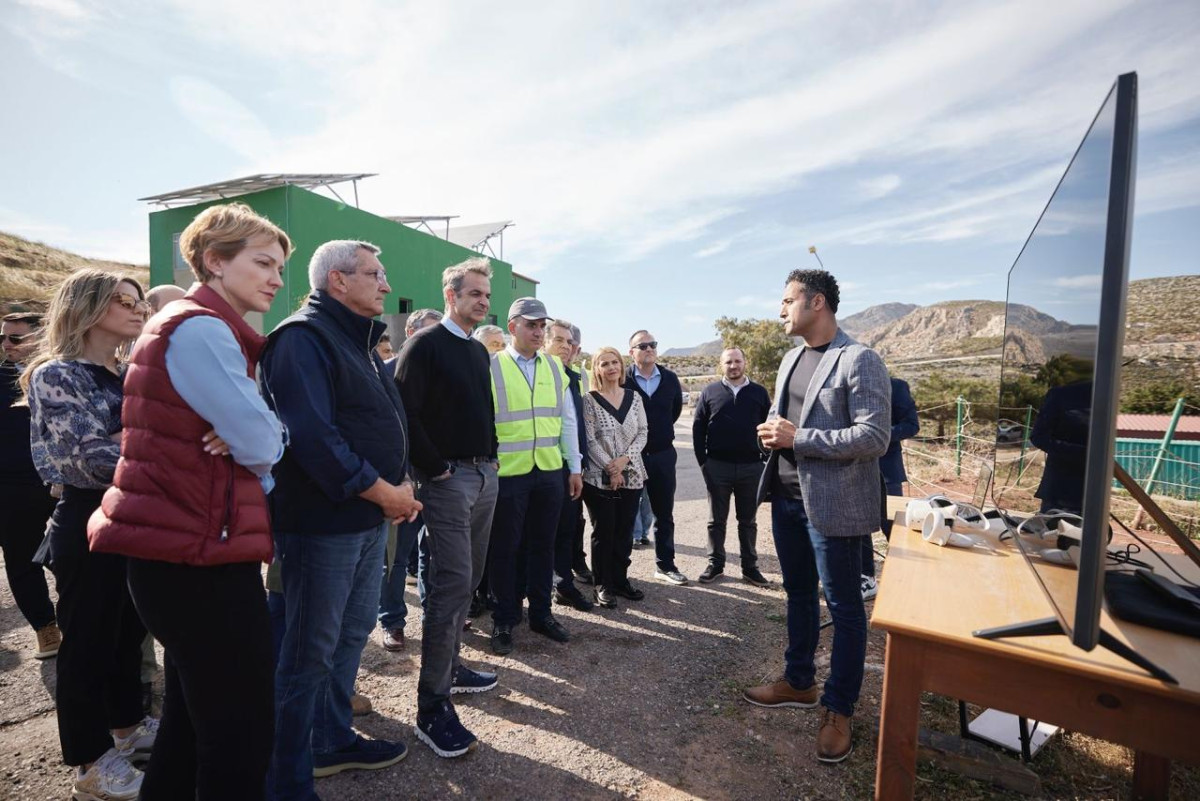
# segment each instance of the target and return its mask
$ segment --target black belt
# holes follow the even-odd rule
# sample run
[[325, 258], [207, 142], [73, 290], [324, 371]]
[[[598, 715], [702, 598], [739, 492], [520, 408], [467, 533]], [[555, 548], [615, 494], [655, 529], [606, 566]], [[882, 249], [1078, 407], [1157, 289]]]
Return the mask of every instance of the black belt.
[[458, 457], [447, 459], [447, 461], [457, 463], [469, 465], [478, 465], [495, 461], [495, 457], [485, 456], [477, 456], [473, 457]]

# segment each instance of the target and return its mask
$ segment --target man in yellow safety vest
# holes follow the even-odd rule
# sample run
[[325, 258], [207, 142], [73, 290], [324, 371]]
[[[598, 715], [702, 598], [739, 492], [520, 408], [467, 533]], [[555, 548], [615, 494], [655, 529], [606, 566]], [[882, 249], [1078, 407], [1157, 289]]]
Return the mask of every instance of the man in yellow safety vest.
[[[499, 492], [494, 513], [488, 559], [489, 584], [495, 603], [491, 644], [495, 654], [508, 654], [513, 648], [512, 627], [521, 621], [523, 598], [529, 597], [529, 629], [562, 643], [569, 641], [569, 631], [550, 614], [555, 538], [565, 491], [574, 500], [582, 494], [581, 459], [577, 435], [578, 420], [568, 389], [568, 381], [559, 358], [542, 352], [549, 318], [543, 303], [535, 298], [519, 298], [510, 307], [507, 323], [513, 342], [491, 358], [491, 373], [499, 462]], [[570, 477], [564, 488], [561, 469], [566, 463]]]

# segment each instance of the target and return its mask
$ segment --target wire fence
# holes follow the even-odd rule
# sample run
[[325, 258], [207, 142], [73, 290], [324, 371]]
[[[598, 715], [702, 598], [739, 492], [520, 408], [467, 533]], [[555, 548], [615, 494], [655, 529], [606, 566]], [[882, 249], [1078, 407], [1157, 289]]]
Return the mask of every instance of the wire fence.
[[[993, 498], [978, 498], [980, 477], [987, 468], [993, 472], [991, 495], [999, 493], [1018, 507], [1038, 508], [1036, 496], [1045, 468], [1046, 454], [1030, 443], [1032, 406], [1012, 407], [972, 402], [961, 398], [919, 409], [918, 415], [928, 421], [931, 413], [955, 406], [955, 420], [944, 420], [943, 434], [917, 437], [902, 443], [909, 483], [922, 494], [942, 493], [953, 499], [981, 501]], [[1118, 439], [1117, 461], [1184, 531], [1193, 537], [1200, 537], [1200, 442]], [[1141, 518], [1140, 505], [1115, 481], [1109, 502], [1113, 512], [1126, 524]], [[1015, 412], [1010, 416], [1023, 420], [1004, 420], [1001, 414], [987, 412]], [[1177, 410], [1199, 408], [1180, 402]]]

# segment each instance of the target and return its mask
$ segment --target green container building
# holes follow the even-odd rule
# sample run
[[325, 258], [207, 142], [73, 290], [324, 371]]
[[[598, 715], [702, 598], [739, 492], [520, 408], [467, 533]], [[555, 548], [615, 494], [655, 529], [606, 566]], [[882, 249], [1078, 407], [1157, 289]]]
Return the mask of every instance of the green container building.
[[[151, 212], [149, 219], [151, 284], [156, 285], [173, 283], [186, 287], [194, 281], [191, 271], [178, 250], [178, 240], [183, 230], [203, 208], [235, 200], [244, 203], [282, 228], [290, 237], [295, 248], [284, 271], [284, 287], [267, 313], [247, 318], [259, 331], [269, 331], [300, 306], [310, 291], [307, 273], [308, 262], [317, 247], [327, 241], [339, 239], [366, 240], [381, 248], [380, 259], [387, 271], [391, 292], [386, 296], [383, 319], [388, 325], [395, 343], [403, 339], [403, 324], [409, 312], [421, 308], [443, 309], [441, 274], [445, 268], [481, 254], [475, 251], [417, 229], [314, 192], [293, 183], [284, 183], [257, 191], [208, 199]], [[513, 272], [511, 263], [489, 257], [493, 271], [491, 322], [504, 318], [514, 298], [536, 295], [537, 282]], [[203, 195], [202, 188], [143, 199], [163, 203]]]

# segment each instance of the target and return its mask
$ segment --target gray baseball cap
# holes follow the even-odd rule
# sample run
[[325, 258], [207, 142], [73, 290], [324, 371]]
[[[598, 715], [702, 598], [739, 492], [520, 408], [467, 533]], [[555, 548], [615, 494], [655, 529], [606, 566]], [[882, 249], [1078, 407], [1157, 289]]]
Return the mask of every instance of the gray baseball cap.
[[534, 297], [525, 297], [516, 299], [510, 307], [507, 320], [511, 320], [517, 317], [521, 317], [528, 320], [535, 320], [552, 319], [542, 301]]

